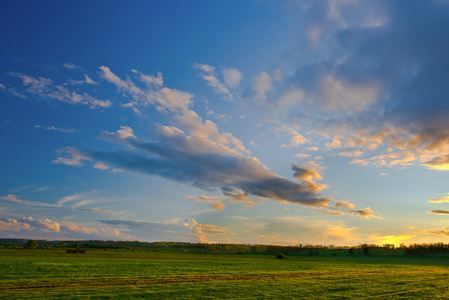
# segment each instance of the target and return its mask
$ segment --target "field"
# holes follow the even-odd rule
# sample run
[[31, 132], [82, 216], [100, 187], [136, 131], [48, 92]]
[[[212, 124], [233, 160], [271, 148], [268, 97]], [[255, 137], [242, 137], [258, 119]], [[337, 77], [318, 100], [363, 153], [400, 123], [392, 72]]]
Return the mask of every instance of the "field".
[[0, 294], [3, 299], [53, 298], [80, 299], [140, 298], [145, 299], [211, 299], [346, 299], [357, 298], [420, 299], [449, 298], [449, 258], [427, 257], [350, 256], [309, 257], [305, 256], [289, 257], [285, 259], [276, 259], [274, 255], [240, 254], [203, 254], [172, 252], [104, 251], [89, 251], [85, 254], [67, 254], [62, 250], [0, 249]]

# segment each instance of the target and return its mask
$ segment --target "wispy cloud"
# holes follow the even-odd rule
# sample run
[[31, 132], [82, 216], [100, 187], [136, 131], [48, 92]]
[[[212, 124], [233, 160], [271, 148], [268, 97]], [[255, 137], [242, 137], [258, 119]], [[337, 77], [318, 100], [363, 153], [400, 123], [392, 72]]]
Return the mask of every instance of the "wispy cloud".
[[239, 84], [242, 77], [241, 72], [234, 68], [230, 69], [227, 68], [222, 71], [225, 83], [220, 80], [215, 73], [215, 68], [209, 65], [194, 63], [193, 68], [201, 71], [199, 75], [202, 78], [208, 83], [208, 85], [212, 87], [216, 93], [225, 95], [224, 99], [229, 100], [233, 100], [233, 95], [229, 88], [235, 87]]
[[22, 203], [23, 201], [19, 199], [17, 199], [19, 198], [15, 195], [10, 194], [6, 196], [2, 196], [1, 195], [0, 200], [7, 201], [11, 202]]
[[375, 218], [376, 219], [383, 219], [382, 217], [378, 216], [376, 216], [374, 212], [370, 207], [366, 207], [365, 209], [351, 210], [348, 211], [358, 217], [365, 219]]
[[63, 66], [65, 69], [70, 70], [80, 70], [84, 69], [83, 67], [75, 64], [71, 62], [67, 63], [64, 63]]
[[431, 213], [439, 215], [449, 215], [449, 210], [444, 209], [441, 209], [437, 210], [430, 210], [429, 213]]
[[48, 130], [60, 132], [65, 133], [72, 133], [76, 131], [75, 129], [69, 128], [63, 128], [52, 126], [54, 125], [50, 126], [35, 125], [34, 127], [37, 128], [43, 128]]
[[435, 197], [430, 199], [429, 202], [430, 203], [440, 203], [449, 202], [449, 196], [445, 196], [441, 197]]
[[191, 196], [187, 196], [188, 199], [193, 200], [199, 202], [205, 202], [210, 203], [212, 208], [217, 210], [221, 210], [225, 208], [227, 206], [221, 201], [225, 198], [221, 196], [207, 196], [203, 195], [198, 197]]
[[34, 94], [44, 98], [48, 98], [72, 104], [77, 104], [86, 105], [93, 109], [96, 108], [106, 108], [112, 106], [112, 102], [108, 100], [99, 100], [84, 92], [80, 94], [74, 91], [70, 90], [63, 86], [55, 84], [54, 81], [48, 78], [41, 77], [37, 78], [27, 75], [20, 73], [14, 73], [14, 72], [9, 75], [22, 79], [22, 85], [26, 92], [30, 94]]
[[54, 204], [39, 202], [36, 201], [22, 200], [20, 196], [10, 194], [6, 196], [0, 196], [0, 200], [3, 201], [5, 201], [13, 203], [20, 203], [20, 205], [33, 206], [51, 207], [55, 207], [55, 205]]
[[292, 128], [287, 125], [282, 126], [275, 129], [275, 132], [282, 133], [288, 136], [290, 136], [290, 144], [288, 145], [282, 145], [285, 146], [293, 146], [297, 147], [310, 141], [306, 138], [296, 130]]
[[98, 85], [98, 82], [97, 82], [93, 80], [86, 74], [84, 74], [84, 80], [74, 80], [70, 79], [63, 85], [80, 85], [85, 84], [94, 85]]
[[111, 71], [109, 67], [105, 66], [100, 67], [102, 77], [116, 86], [118, 90], [122, 91], [130, 95], [132, 99], [130, 103], [137, 107], [145, 107], [149, 105], [155, 105], [157, 110], [167, 110], [171, 112], [177, 112], [187, 110], [192, 104], [192, 94], [174, 89], [171, 89], [163, 86], [163, 79], [160, 73], [156, 76], [146, 75], [133, 69], [133, 73], [136, 74], [138, 81], [144, 86], [140, 87], [129, 78], [127, 80], [123, 80]]
[[231, 88], [233, 88], [239, 85], [241, 81], [243, 76], [241, 72], [235, 68], [226, 68], [222, 70], [222, 72], [225, 84]]

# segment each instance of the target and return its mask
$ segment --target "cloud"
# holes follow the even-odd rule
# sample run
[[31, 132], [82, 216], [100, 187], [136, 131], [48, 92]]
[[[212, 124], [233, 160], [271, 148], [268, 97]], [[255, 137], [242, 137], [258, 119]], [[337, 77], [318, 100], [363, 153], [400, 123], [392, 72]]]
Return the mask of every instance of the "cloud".
[[271, 83], [272, 79], [270, 75], [265, 72], [263, 72], [253, 77], [252, 84], [252, 88], [253, 94], [252, 98], [258, 105], [262, 105], [266, 103], [267, 99], [267, 92], [271, 90], [272, 89], [272, 85]]
[[40, 125], [36, 125], [33, 127], [38, 128], [43, 128], [48, 130], [60, 132], [65, 133], [71, 133], [75, 132], [75, 129], [69, 128], [61, 128], [53, 126], [54, 125], [45, 127]]
[[[290, 146], [294, 146], [297, 147], [310, 141], [302, 135], [297, 131], [290, 127], [286, 125], [281, 126], [275, 129], [275, 132], [278, 132], [283, 133], [289, 136], [290, 136]], [[288, 145], [283, 145], [286, 146]]]
[[13, 96], [26, 99], [28, 97], [18, 91], [17, 90], [14, 86], [9, 85], [8, 87], [5, 85], [0, 83], [0, 90], [2, 90], [8, 95], [13, 95]]
[[[96, 195], [96, 190], [91, 192], [70, 195], [59, 199], [56, 204], [45, 203], [25, 200], [21, 200], [18, 196], [10, 194], [10, 195], [0, 197], [0, 200], [6, 201], [14, 203], [20, 203], [20, 205], [30, 206], [35, 207], [47, 207], [58, 208], [70, 206], [69, 207], [74, 210], [79, 210], [95, 212], [107, 213], [112, 214], [118, 213], [110, 210], [106, 210], [98, 208], [89, 208], [84, 206], [103, 201]], [[33, 226], [37, 226], [36, 224]]]
[[187, 196], [188, 199], [193, 200], [199, 202], [204, 202], [211, 203], [211, 207], [214, 209], [219, 210], [223, 210], [226, 205], [221, 202], [224, 198], [221, 196], [207, 196], [203, 195], [198, 197], [191, 196]]
[[428, 212], [431, 213], [439, 215], [449, 215], [449, 210], [441, 209], [439, 210], [432, 210]]
[[[301, 45], [309, 45], [291, 51], [278, 66], [284, 76], [274, 88], [272, 77], [267, 73], [261, 73], [253, 79], [253, 98], [265, 107], [268, 102], [272, 108], [281, 105], [280, 96], [291, 90], [301, 91], [296, 102], [302, 104], [289, 107], [288, 116], [305, 128], [325, 133], [331, 140], [326, 144], [330, 148], [360, 148], [342, 152], [348, 155], [376, 149], [388, 157], [366, 160], [354, 160], [353, 163], [378, 166], [403, 167], [419, 164], [435, 170], [449, 170], [449, 124], [447, 120], [449, 105], [447, 98], [449, 91], [449, 60], [446, 54], [449, 50], [449, 45], [444, 37], [449, 28], [449, 6], [447, 1], [412, 1], [404, 10], [404, 2], [378, 1], [316, 1], [308, 4], [306, 10], [303, 5], [298, 5], [298, 10], [290, 10], [296, 16], [301, 15], [298, 36]], [[277, 110], [271, 110], [272, 118], [282, 119]], [[392, 153], [400, 154], [395, 158], [387, 156]]]
[[415, 232], [415, 233], [420, 234], [434, 234], [446, 236], [449, 236], [449, 230], [448, 230], [445, 228], [438, 228], [436, 229], [420, 230]]
[[216, 69], [212, 66], [201, 64], [195, 63], [192, 68], [203, 71], [198, 75], [202, 78], [208, 83], [208, 85], [212, 87], [216, 93], [225, 95], [225, 99], [233, 100], [233, 96], [228, 87], [235, 87], [240, 82], [241, 78], [241, 74], [238, 70], [234, 69], [225, 69], [223, 72], [225, 82], [229, 85], [227, 86], [218, 79], [214, 73]]
[[[58, 157], [52, 162], [79, 167], [90, 160], [96, 167], [105, 166], [137, 173], [157, 175], [172, 180], [185, 183], [207, 191], [221, 190], [225, 197], [231, 198], [231, 202], [242, 202], [253, 204], [260, 198], [283, 202], [289, 202], [311, 207], [328, 207], [332, 199], [320, 196], [318, 192], [324, 187], [311, 181], [299, 183], [275, 174], [267, 168], [256, 157], [251, 157], [241, 141], [229, 133], [220, 133], [216, 124], [209, 120], [204, 121], [197, 113], [190, 109], [192, 94], [164, 87], [161, 74], [144, 80], [141, 73], [135, 70], [131, 71], [141, 83], [136, 83], [129, 77], [124, 81], [105, 66], [101, 66], [102, 77], [116, 86], [119, 91], [129, 94], [133, 105], [141, 107], [153, 105], [156, 109], [170, 113], [171, 126], [156, 125], [149, 140], [142, 140], [135, 136], [131, 127], [123, 126], [116, 132], [101, 131], [97, 138], [127, 146], [127, 149], [103, 151], [99, 150], [78, 149], [70, 147], [61, 148], [58, 152]], [[202, 72], [213, 73], [213, 66], [195, 64], [194, 67]], [[292, 140], [297, 144], [302, 142], [298, 133], [282, 127], [282, 130], [294, 135]], [[224, 208], [223, 203], [215, 203], [215, 208]], [[311, 166], [317, 170], [317, 164]]]
[[86, 193], [77, 193], [72, 195], [66, 196], [60, 199], [57, 203], [58, 206], [60, 206], [64, 205], [69, 202], [72, 202], [82, 200], [87, 198], [90, 197], [96, 193], [94, 192], [90, 192]]
[[403, 241], [411, 239], [417, 235], [407, 235], [397, 236], [393, 235], [385, 236], [372, 235], [368, 237], [370, 238], [368, 239], [375, 241], [376, 244], [382, 245], [387, 244], [391, 244], [398, 245], [402, 243]]
[[98, 212], [112, 214], [116, 214], [117, 212], [112, 211], [108, 210], [104, 210], [96, 208], [78, 208], [81, 210], [94, 212]]
[[226, 68], [222, 70], [223, 78], [224, 76], [224, 81], [226, 84], [228, 86], [232, 88], [233, 88], [239, 85], [241, 80], [242, 80], [242, 73], [238, 70], [234, 68]]
[[14, 219], [0, 219], [0, 231], [18, 231], [24, 229], [29, 229], [30, 227], [30, 225], [24, 222], [21, 222]]
[[67, 63], [64, 63], [63, 66], [65, 69], [72, 70], [77, 70], [82, 69], [84, 68], [71, 62]]
[[10, 195], [5, 196], [1, 196], [0, 199], [1, 200], [11, 202], [20, 203], [24, 202], [22, 200], [18, 199], [16, 195], [8, 194]]
[[[349, 213], [353, 213], [355, 212], [354, 207], [355, 209], [355, 205], [349, 202], [349, 200], [346, 200], [342, 201], [335, 201], [333, 206], [329, 206], [325, 209], [321, 209], [319, 213], [323, 213], [333, 215], [346, 215]], [[345, 210], [348, 212], [342, 211], [340, 210]], [[336, 211], [339, 210], [341, 211]]]
[[367, 160], [355, 159], [351, 161], [350, 164], [355, 164], [359, 165], [364, 166], [368, 165], [369, 163]]
[[193, 242], [201, 242], [205, 243], [218, 241], [224, 236], [229, 236], [233, 234], [228, 231], [226, 227], [222, 227], [206, 224], [201, 224], [193, 219], [187, 219], [183, 221], [177, 220], [170, 222], [133, 221], [127, 220], [101, 220], [98, 222], [120, 228], [124, 231], [140, 237], [147, 241], [170, 241]]
[[241, 190], [237, 190], [232, 188], [222, 187], [223, 196], [226, 198], [229, 198], [231, 203], [247, 203], [253, 205], [257, 203], [261, 202], [261, 200], [249, 198], [249, 194]]
[[314, 181], [323, 179], [321, 175], [320, 175], [318, 171], [323, 169], [321, 166], [312, 161], [308, 161], [304, 166], [300, 166], [295, 163], [292, 165], [292, 169], [294, 172], [293, 176], [296, 179], [304, 181], [309, 187], [310, 191], [318, 192], [323, 189], [328, 187], [325, 185], [319, 184]]
[[360, 151], [350, 151], [348, 152], [343, 152], [339, 153], [339, 156], [356, 157], [359, 157], [364, 155], [364, 152]]
[[104, 228], [91, 228], [68, 223], [64, 222], [61, 226], [63, 230], [64, 235], [66, 235], [70, 237], [74, 237], [79, 239], [96, 238], [108, 239], [123, 240], [123, 239], [127, 240], [136, 237], [125, 233], [121, 233], [119, 230]]
[[199, 224], [196, 220], [192, 219], [188, 219], [182, 224], [192, 230], [198, 239], [201, 243], [205, 243], [216, 242], [223, 238], [224, 235], [227, 238], [233, 236], [233, 233], [229, 231], [227, 227], [221, 227], [213, 225], [207, 224]]
[[348, 211], [360, 218], [366, 219], [373, 218], [378, 219], [382, 219], [382, 217], [378, 216], [375, 215], [373, 210], [369, 207], [364, 208], [366, 209], [350, 210]]
[[1, 230], [19, 230], [24, 229], [31, 230], [36, 229], [44, 231], [60, 233], [60, 227], [59, 223], [58, 223], [46, 218], [40, 219], [38, 220], [31, 217], [24, 217], [18, 220], [12, 219], [1, 219], [0, 222]]
[[135, 70], [132, 72], [138, 75], [137, 79], [144, 85], [140, 87], [129, 78], [125, 81], [112, 72], [108, 66], [100, 66], [101, 74], [102, 77], [109, 82], [114, 84], [119, 91], [123, 91], [131, 96], [133, 106], [140, 107], [145, 107], [149, 105], [155, 105], [158, 110], [167, 110], [171, 112], [177, 112], [187, 110], [192, 103], [192, 94], [168, 88], [163, 86], [163, 79], [161, 74], [159, 72], [157, 77], [144, 74]]
[[322, 109], [326, 112], [333, 112], [338, 110], [342, 110], [346, 112], [351, 111], [358, 112], [366, 110], [368, 107], [376, 102], [378, 98], [379, 88], [378, 84], [374, 83], [363, 85], [355, 85], [333, 76], [326, 76], [321, 79], [321, 89], [320, 93], [322, 98], [314, 99], [316, 101], [323, 101]]
[[63, 85], [80, 85], [85, 84], [94, 85], [98, 85], [98, 82], [97, 82], [93, 80], [86, 74], [84, 74], [84, 80], [74, 80], [70, 79]]
[[[76, 166], [82, 165], [84, 161], [99, 161], [118, 168], [140, 173], [153, 174], [177, 181], [191, 184], [196, 187], [207, 190], [218, 188], [229, 193], [241, 191], [246, 194], [278, 201], [285, 201], [308, 206], [326, 206], [330, 199], [319, 197], [309, 184], [300, 184], [279, 176], [271, 172], [254, 157], [245, 156], [241, 151], [245, 150], [232, 136], [218, 133], [214, 124], [210, 122], [202, 123], [198, 116], [191, 111], [187, 118], [179, 117], [180, 122], [191, 128], [191, 136], [174, 126], [159, 126], [154, 133], [153, 140], [145, 141], [135, 138], [118, 139], [114, 140], [130, 146], [129, 150], [108, 152], [93, 150], [83, 150], [71, 148], [64, 148], [59, 151], [60, 156], [53, 162]], [[232, 143], [237, 147], [231, 148]], [[113, 136], [118, 137], [119, 133]]]
[[56, 204], [55, 206], [58, 207], [70, 206], [71, 209], [76, 210], [80, 210], [94, 212], [99, 212], [104, 213], [115, 214], [118, 212], [96, 208], [89, 208], [85, 206], [90, 205], [96, 203], [104, 201], [100, 198], [99, 198], [96, 191], [93, 191], [85, 193], [78, 193], [61, 198]]
[[449, 170], [449, 154], [447, 155], [439, 156], [429, 161], [423, 163], [423, 165], [427, 166], [429, 169], [440, 170]]
[[29, 93], [38, 95], [44, 98], [49, 98], [68, 103], [72, 104], [76, 104], [87, 105], [92, 109], [97, 108], [106, 108], [112, 106], [112, 103], [108, 100], [99, 100], [95, 98], [84, 92], [85, 93], [80, 94], [74, 91], [72, 91], [60, 85], [56, 85], [52, 79], [40, 77], [38, 78], [19, 73], [9, 73], [13, 76], [22, 79], [22, 86], [27, 89], [25, 90]]
[[308, 182], [312, 182], [316, 179], [321, 181], [322, 177], [318, 172], [317, 170], [321, 170], [323, 168], [322, 167], [311, 161], [307, 163], [308, 167], [301, 167], [295, 163], [292, 166], [292, 170], [295, 171], [294, 176], [295, 179], [299, 179]]
[[[25, 200], [19, 199], [22, 198], [16, 195], [10, 194], [9, 195], [0, 197], [0, 200], [9, 202], [14, 203], [20, 203], [21, 205], [32, 206], [36, 206], [53, 207], [56, 205], [52, 204], [51, 204], [39, 202]], [[35, 190], [38, 191], [40, 190]]]
[[96, 162], [94, 166], [94, 168], [104, 170], [108, 170], [109, 168], [109, 166], [108, 165], [101, 162]]
[[430, 199], [429, 202], [430, 203], [440, 203], [449, 202], [449, 196], [446, 196], [442, 197], [438, 197], [440, 198], [435, 197]]
[[342, 222], [335, 221], [331, 222], [324, 220], [310, 220], [306, 218], [290, 217], [266, 218], [268, 217], [251, 217], [235, 216], [230, 218], [231, 220], [230, 231], [235, 227], [238, 231], [238, 236], [233, 237], [236, 240], [241, 239], [243, 243], [260, 244], [295, 245], [303, 244], [335, 244], [344, 245], [348, 242], [353, 242], [357, 240], [359, 236], [355, 232], [357, 228], [347, 226]]
[[130, 235], [120, 233], [118, 230], [114, 229], [85, 227], [66, 222], [59, 222], [46, 218], [36, 219], [30, 216], [17, 219], [7, 218], [9, 219], [0, 219], [0, 231], [4, 234], [8, 235], [10, 234], [17, 238], [29, 238], [31, 237], [37, 239], [57, 239], [61, 240], [66, 239], [114, 239], [118, 240], [123, 239], [130, 239]]
[[75, 148], [69, 147], [64, 147], [66, 148], [62, 148], [57, 151], [58, 156], [57, 159], [53, 160], [53, 163], [58, 164], [62, 164], [72, 166], [82, 166], [85, 160], [89, 161], [92, 159], [83, 154], [83, 152]]

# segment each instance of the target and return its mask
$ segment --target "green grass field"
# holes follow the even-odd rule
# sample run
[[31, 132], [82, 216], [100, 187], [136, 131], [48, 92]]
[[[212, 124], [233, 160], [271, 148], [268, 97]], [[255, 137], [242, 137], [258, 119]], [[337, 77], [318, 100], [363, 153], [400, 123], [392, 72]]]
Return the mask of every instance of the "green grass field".
[[141, 298], [146, 299], [296, 299], [301, 298], [336, 299], [369, 298], [407, 299], [411, 298], [422, 299], [449, 298], [449, 258], [390, 257], [374, 256], [294, 257], [286, 259], [276, 259], [274, 255], [202, 254], [166, 252], [90, 251], [86, 254], [67, 254], [62, 250], [28, 250], [20, 249], [10, 250], [0, 249], [0, 298], [5, 299], [52, 298], [79, 299]]

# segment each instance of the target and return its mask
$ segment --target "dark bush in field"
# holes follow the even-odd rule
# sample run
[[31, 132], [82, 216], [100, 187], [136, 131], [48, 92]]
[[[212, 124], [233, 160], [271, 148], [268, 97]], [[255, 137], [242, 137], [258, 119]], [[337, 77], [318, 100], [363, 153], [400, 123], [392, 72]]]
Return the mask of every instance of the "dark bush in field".
[[65, 252], [68, 253], [78, 253], [85, 254], [88, 252], [84, 249], [69, 249]]
[[276, 258], [279, 259], [284, 259], [287, 257], [282, 253], [280, 253], [276, 255]]
[[25, 248], [30, 249], [34, 249], [38, 247], [39, 246], [37, 242], [34, 240], [29, 240], [24, 246]]

